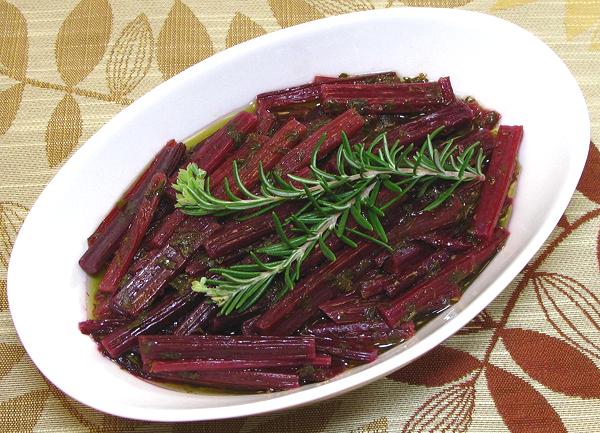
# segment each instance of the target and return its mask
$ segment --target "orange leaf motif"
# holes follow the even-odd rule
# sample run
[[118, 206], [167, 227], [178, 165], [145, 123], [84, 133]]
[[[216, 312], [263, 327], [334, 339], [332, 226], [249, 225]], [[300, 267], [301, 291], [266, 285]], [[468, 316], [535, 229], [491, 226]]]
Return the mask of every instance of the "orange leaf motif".
[[562, 337], [582, 352], [590, 356], [600, 359], [600, 341], [598, 337], [600, 330], [600, 300], [592, 291], [571, 277], [553, 273], [536, 273], [533, 277], [533, 285], [539, 303], [543, 310], [547, 320]]
[[112, 50], [107, 64], [106, 71], [108, 86], [112, 94], [118, 98], [122, 97], [133, 91], [146, 75], [150, 67], [153, 54], [153, 47], [154, 41], [151, 28], [147, 18], [145, 14], [140, 14], [136, 19], [131, 22], [123, 29]]
[[310, 21], [324, 17], [324, 15], [314, 6], [302, 0], [269, 0], [269, 4], [274, 15], [279, 25], [283, 28]]
[[478, 368], [482, 364], [479, 360], [466, 352], [445, 346], [438, 346], [417, 360], [393, 373], [388, 377], [394, 380], [416, 385], [423, 385], [429, 387], [441, 386], [459, 379]]
[[579, 351], [561, 340], [535, 331], [516, 328], [502, 330], [502, 337], [505, 345], [510, 354], [526, 373], [546, 387], [565, 394], [585, 398], [600, 398], [600, 372], [593, 363]]
[[588, 198], [593, 201], [600, 204], [600, 188], [597, 187], [597, 180], [600, 175], [600, 152], [594, 144], [595, 143], [590, 142], [590, 146], [588, 156], [583, 173], [578, 184], [577, 189], [581, 192]]
[[0, 352], [3, 356], [0, 359], [0, 378], [3, 378], [12, 368], [16, 363], [20, 361], [23, 356], [25, 352], [23, 347], [19, 345], [0, 343]]
[[112, 10], [107, 0], [81, 0], [64, 21], [59, 31], [56, 41], [56, 55], [57, 67], [63, 81], [70, 86], [74, 86], [86, 77], [98, 64], [104, 55], [110, 37], [112, 22]]
[[18, 232], [28, 212], [28, 208], [19, 204], [11, 202], [0, 202], [0, 269], [6, 272], [11, 251]]
[[242, 428], [245, 422], [246, 418], [234, 418], [236, 419], [231, 419], [203, 422], [181, 423], [174, 424], [172, 432], [175, 433], [238, 433]]
[[226, 40], [226, 47], [230, 47], [259, 36], [266, 34], [266, 31], [262, 27], [245, 15], [237, 11], [232, 21], [229, 28]]
[[22, 83], [18, 83], [0, 92], [0, 136], [6, 133], [12, 124], [17, 114], [22, 97], [24, 86]]
[[290, 410], [278, 417], [270, 421], [261, 424], [249, 433], [280, 433], [284, 432], [305, 433], [317, 433], [323, 431], [327, 426], [330, 419], [342, 403], [338, 399], [318, 404], [314, 404], [302, 409]]
[[368, 10], [375, 9], [370, 0], [309, 0], [310, 3], [319, 11], [325, 15], [335, 15], [357, 11]]
[[27, 67], [28, 59], [28, 49], [27, 22], [18, 8], [4, 0], [0, 0], [0, 23], [2, 23], [2, 29], [0, 32], [0, 71], [14, 78], [19, 79], [24, 78]]
[[419, 407], [411, 416], [404, 427], [401, 433], [431, 433], [444, 432], [463, 433], [467, 431], [472, 421], [472, 417], [475, 406], [475, 398], [476, 396], [473, 379], [469, 379], [468, 381], [445, 388], [435, 394]]
[[526, 382], [520, 378], [508, 372], [493, 365], [487, 365], [486, 371], [487, 384], [496, 406], [508, 429], [513, 433], [567, 433], [565, 428], [559, 416], [542, 395]]
[[48, 396], [48, 389], [36, 390], [9, 400], [0, 402], [0, 429], [1, 432], [32, 432], [41, 414]]
[[54, 110], [47, 125], [46, 136], [46, 151], [47, 159], [51, 167], [57, 167], [63, 160], [67, 158], [72, 151], [77, 145], [82, 132], [82, 124], [79, 106], [74, 98], [69, 94], [65, 94]]
[[169, 13], [160, 31], [157, 42], [157, 59], [159, 68], [164, 78], [167, 79], [208, 57], [214, 53], [213, 45], [204, 25], [199, 21], [190, 8], [179, 0], [176, 0]]
[[5, 280], [0, 280], [0, 312], [5, 311], [8, 309], [7, 293], [6, 290], [7, 289], [6, 282]]

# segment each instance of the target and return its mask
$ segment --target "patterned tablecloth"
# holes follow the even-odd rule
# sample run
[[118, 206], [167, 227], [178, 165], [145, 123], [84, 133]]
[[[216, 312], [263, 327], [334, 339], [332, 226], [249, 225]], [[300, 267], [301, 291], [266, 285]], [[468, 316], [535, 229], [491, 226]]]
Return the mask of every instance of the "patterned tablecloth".
[[538, 255], [504, 293], [460, 333], [418, 361], [380, 381], [324, 403], [270, 415], [210, 423], [156, 424], [132, 421], [105, 415], [76, 403], [46, 381], [29, 360], [16, 335], [7, 306], [5, 278], [9, 254], [17, 232], [34, 200], [72, 152], [125, 106], [171, 76], [218, 51], [267, 32], [325, 16], [365, 9], [410, 6], [458, 7], [497, 15], [529, 29], [554, 49], [574, 73], [586, 97], [591, 112], [593, 137], [600, 140], [600, 0], [415, 0], [395, 1], [373, 0], [163, 0], [141, 1], [91, 0], [20, 0], [11, 2], [0, 0], [0, 432], [273, 432], [529, 432], [600, 432], [600, 246], [599, 242], [600, 212], [600, 153], [593, 143], [584, 175], [564, 217]]

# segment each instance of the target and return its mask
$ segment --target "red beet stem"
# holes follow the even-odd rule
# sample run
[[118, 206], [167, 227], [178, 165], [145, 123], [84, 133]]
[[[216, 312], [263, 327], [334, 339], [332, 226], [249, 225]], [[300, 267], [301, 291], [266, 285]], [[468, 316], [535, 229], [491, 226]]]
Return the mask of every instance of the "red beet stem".
[[490, 239], [496, 227], [512, 181], [515, 168], [517, 164], [517, 155], [523, 136], [523, 126], [510, 126], [500, 125], [497, 136], [497, 144], [494, 148], [486, 174], [486, 180], [483, 185], [480, 199], [474, 214], [473, 233], [481, 239]]
[[[306, 127], [293, 118], [287, 122], [274, 134], [272, 138], [253, 155], [244, 162], [239, 169], [239, 176], [241, 181], [248, 189], [252, 189], [259, 181], [259, 166], [261, 163], [265, 173], [270, 172], [280, 159], [290, 151], [302, 138], [306, 132]], [[240, 191], [234, 180], [233, 173], [226, 178], [233, 193], [239, 195]], [[223, 186], [215, 189], [214, 195], [222, 198], [226, 197]]]
[[342, 130], [349, 137], [355, 134], [364, 125], [365, 121], [355, 110], [351, 109], [343, 113], [312, 133], [312, 134], [293, 149], [280, 161], [276, 168], [282, 176], [295, 172], [309, 165], [312, 154], [317, 144], [322, 141], [319, 149], [318, 158], [322, 158], [338, 147], [341, 142], [341, 136]]
[[386, 292], [389, 297], [395, 297], [413, 285], [421, 279], [432, 276], [438, 273], [443, 265], [451, 259], [451, 253], [445, 249], [440, 249], [435, 251], [425, 258], [416, 266], [412, 269], [408, 269], [401, 273], [389, 276], [385, 289]]
[[212, 317], [216, 314], [217, 308], [215, 304], [209, 301], [205, 301], [201, 303], [178, 324], [173, 333], [173, 335], [183, 336], [184, 335], [191, 335], [202, 327]]
[[388, 142], [392, 143], [397, 139], [400, 145], [407, 145], [413, 143], [418, 146], [422, 143], [429, 134], [443, 126], [443, 134], [447, 134], [466, 124], [472, 120], [474, 115], [471, 109], [465, 103], [458, 101], [439, 110], [397, 127], [390, 130], [387, 135]]
[[112, 332], [116, 329], [128, 323], [126, 319], [119, 318], [121, 319], [106, 319], [86, 320], [79, 323], [79, 329], [82, 334], [89, 335], [104, 335]]
[[140, 181], [126, 194], [127, 200], [121, 200], [118, 209], [108, 221], [101, 223], [102, 231], [98, 231], [92, 236], [94, 240], [79, 261], [81, 268], [90, 275], [96, 275], [108, 261], [117, 248], [122, 237], [130, 225], [138, 208], [148, 184], [156, 173], [163, 173], [168, 176], [179, 162], [185, 150], [183, 144], [170, 141], [159, 153]]
[[421, 260], [430, 250], [430, 248], [423, 244], [418, 242], [410, 242], [401, 245], [393, 252], [388, 260], [384, 264], [385, 271], [393, 274], [405, 271], [406, 266]]
[[453, 235], [450, 231], [452, 229], [443, 229], [428, 233], [418, 237], [417, 239], [432, 246], [440, 248], [445, 248], [452, 251], [461, 251], [474, 247], [473, 241], [462, 235]]
[[459, 139], [454, 141], [454, 143], [457, 147], [456, 153], [462, 152], [467, 148], [473, 144], [479, 142], [484, 154], [489, 155], [495, 146], [496, 142], [493, 134], [490, 130], [484, 129], [480, 129], [472, 132]]
[[153, 375], [153, 378], [170, 382], [176, 382], [180, 383], [229, 389], [234, 389], [248, 391], [276, 391], [296, 388], [300, 386], [298, 374], [285, 374], [262, 371], [241, 371], [223, 371], [162, 373]]
[[198, 294], [189, 291], [188, 293], [167, 298], [157, 306], [152, 309], [145, 315], [141, 316], [132, 322], [117, 329], [106, 336], [101, 341], [102, 347], [114, 358], [118, 357], [137, 344], [137, 336], [162, 329], [166, 324], [171, 323], [194, 306], [199, 298]]
[[350, 76], [339, 77], [335, 77], [318, 75], [314, 77], [313, 82], [321, 84], [326, 83], [333, 83], [337, 82], [342, 83], [348, 82], [353, 83], [376, 83], [399, 82], [399, 78], [396, 72], [392, 71], [383, 72]]
[[445, 296], [448, 292], [482, 265], [501, 247], [508, 235], [507, 231], [499, 229], [488, 243], [482, 244], [466, 252], [447, 263], [436, 276], [419, 284], [397, 298], [389, 304], [380, 306], [378, 310], [390, 327], [409, 320], [413, 315], [422, 311], [430, 304], [434, 303]]
[[396, 344], [413, 336], [415, 329], [413, 321], [403, 323], [395, 328], [389, 327], [385, 322], [381, 321], [365, 321], [347, 324], [321, 323], [313, 326], [305, 330], [307, 334], [320, 338], [342, 339], [354, 341], [358, 344], [368, 345], [375, 345]]
[[343, 109], [355, 108], [361, 113], [384, 114], [408, 114], [430, 112], [449, 104], [455, 100], [449, 78], [444, 76], [439, 82], [409, 83], [374, 84], [329, 83], [321, 85], [321, 101], [326, 111], [337, 112]]
[[295, 358], [289, 359], [267, 359], [245, 360], [216, 359], [198, 360], [166, 361], [155, 361], [150, 363], [150, 372], [153, 373], [190, 371], [213, 371], [232, 370], [255, 369], [286, 367], [290, 367], [306, 365], [321, 366], [331, 366], [331, 357], [327, 356], [319, 356], [312, 359], [299, 359]]
[[282, 337], [269, 336], [205, 335], [173, 336], [169, 335], [155, 335], [139, 337], [140, 353], [144, 363], [157, 360], [210, 359], [248, 360], [271, 359], [296, 359], [307, 360], [314, 359], [316, 355], [314, 337], [306, 336]]
[[259, 134], [268, 135], [274, 125], [276, 121], [276, 116], [268, 110], [264, 103], [259, 100], [257, 103], [257, 109], [258, 123], [256, 131]]
[[179, 209], [175, 209], [174, 211], [164, 217], [161, 222], [147, 242], [147, 247], [151, 249], [160, 248], [165, 245], [165, 244], [172, 235], [178, 226], [186, 219], [186, 215]]
[[112, 307], [118, 311], [132, 316], [136, 316], [153, 302], [170, 280], [179, 273], [187, 260], [201, 245], [206, 239], [220, 227], [212, 217], [188, 218], [181, 224], [165, 246], [142, 268], [123, 283], [113, 299]]
[[373, 362], [377, 357], [378, 353], [377, 349], [371, 346], [361, 344], [355, 341], [339, 338], [328, 338], [320, 337], [316, 339], [316, 346], [318, 351], [334, 356], [349, 360], [360, 362]]
[[320, 310], [324, 312], [333, 322], [340, 324], [357, 322], [379, 318], [377, 307], [381, 302], [381, 298], [378, 297], [367, 300], [362, 299], [358, 294], [352, 294], [329, 300], [319, 305]]
[[157, 208], [167, 179], [165, 173], [158, 173], [153, 176], [150, 182], [131, 225], [122, 239], [119, 247], [109, 265], [107, 270], [99, 284], [99, 290], [110, 293], [114, 292], [133, 260], [134, 256], [141, 244], [147, 230], [151, 222], [153, 215]]

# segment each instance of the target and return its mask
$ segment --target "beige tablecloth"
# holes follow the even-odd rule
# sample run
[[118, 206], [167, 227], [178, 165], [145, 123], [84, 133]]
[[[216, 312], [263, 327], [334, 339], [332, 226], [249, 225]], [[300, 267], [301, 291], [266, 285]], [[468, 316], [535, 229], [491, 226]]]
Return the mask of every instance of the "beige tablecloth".
[[600, 0], [418, 0], [394, 1], [372, 0], [174, 0], [123, 1], [109, 0], [16, 0], [12, 2], [0, 0], [0, 432], [298, 432], [548, 432], [600, 432], [600, 295], [598, 230], [600, 226], [600, 154], [594, 145], [582, 180], [563, 219], [539, 254], [505, 292], [468, 327], [422, 359], [387, 378], [340, 397], [300, 409], [263, 416], [209, 423], [155, 424], [120, 419], [91, 410], [70, 399], [45, 380], [28, 359], [15, 333], [6, 302], [6, 266], [15, 234], [37, 196], [72, 152], [126, 105], [174, 74], [222, 49], [267, 32], [317, 18], [363, 9], [410, 6], [458, 7], [497, 15], [531, 30], [553, 48], [574, 73], [586, 97], [591, 112], [593, 138], [600, 139]]

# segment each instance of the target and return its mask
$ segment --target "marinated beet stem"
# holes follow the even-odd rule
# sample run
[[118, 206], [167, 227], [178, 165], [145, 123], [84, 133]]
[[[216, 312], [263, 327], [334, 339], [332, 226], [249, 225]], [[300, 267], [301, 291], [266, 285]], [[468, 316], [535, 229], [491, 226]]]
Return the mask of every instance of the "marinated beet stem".
[[342, 324], [358, 322], [372, 319], [380, 317], [376, 308], [381, 302], [381, 297], [365, 300], [356, 294], [349, 296], [345, 296], [333, 299], [319, 305], [320, 310], [324, 312], [332, 321], [338, 324]]
[[318, 337], [316, 340], [316, 346], [318, 351], [323, 353], [349, 360], [360, 362], [372, 362], [377, 358], [378, 352], [376, 348], [368, 345], [364, 345], [352, 340], [346, 340], [339, 338], [328, 338]]
[[153, 215], [156, 210], [167, 180], [165, 173], [157, 173], [152, 178], [133, 220], [131, 225], [121, 241], [120, 245], [109, 265], [107, 270], [99, 284], [99, 290], [105, 292], [114, 292], [133, 260], [133, 258], [141, 244], [147, 230], [151, 222]]
[[[259, 165], [262, 165], [264, 172], [266, 173], [272, 170], [279, 160], [302, 139], [306, 132], [306, 127], [293, 118], [281, 127], [265, 145], [241, 165], [238, 172], [240, 179], [245, 187], [251, 189], [259, 182]], [[231, 190], [234, 194], [239, 195], [240, 191], [235, 182], [233, 175], [231, 174], [226, 177]], [[216, 197], [227, 198], [222, 184], [213, 191]]]
[[317, 144], [321, 143], [319, 148], [318, 159], [322, 158], [334, 150], [340, 145], [342, 137], [342, 131], [349, 137], [353, 136], [364, 125], [365, 121], [355, 110], [348, 110], [318, 129], [307, 138], [299, 144], [284, 157], [275, 168], [283, 177], [289, 174], [295, 173], [299, 170], [309, 165], [312, 154]]
[[[179, 160], [183, 155], [185, 148], [182, 143], [178, 143], [174, 140], [170, 140], [161, 151], [157, 154], [152, 162], [139, 177], [123, 196], [119, 202], [109, 213], [100, 224], [92, 235], [88, 239], [88, 245], [91, 246], [104, 231], [109, 227], [111, 223], [117, 215], [122, 210], [123, 204], [128, 202], [133, 198], [143, 193], [154, 174], [158, 172], [164, 172], [168, 177], [171, 173], [166, 170], [159, 170], [162, 163], [167, 155], [174, 151], [179, 154]], [[174, 168], [179, 161], [175, 161], [170, 169]]]
[[403, 323], [393, 329], [381, 320], [375, 321], [371, 320], [346, 324], [326, 323], [321, 323], [308, 328], [305, 333], [320, 338], [343, 339], [356, 342], [365, 345], [376, 345], [398, 343], [407, 339], [413, 336], [415, 331], [414, 323], [411, 321]]
[[101, 340], [102, 347], [114, 358], [118, 357], [137, 344], [137, 337], [143, 334], [160, 330], [167, 324], [171, 323], [190, 309], [194, 307], [197, 301], [200, 297], [197, 293], [189, 292], [188, 293], [167, 298], [157, 306], [152, 309], [144, 316], [142, 316], [131, 323], [123, 326], [110, 333]]
[[297, 374], [285, 374], [260, 371], [213, 371], [209, 372], [182, 372], [154, 374], [151, 378], [173, 382], [229, 389], [235, 389], [249, 391], [276, 391], [296, 388], [300, 386], [299, 382], [299, 378]]
[[212, 317], [216, 314], [217, 308], [215, 304], [209, 301], [205, 301], [201, 303], [178, 324], [173, 333], [173, 335], [190, 335], [197, 331]]
[[213, 233], [220, 227], [212, 217], [186, 218], [169, 241], [145, 266], [125, 280], [112, 300], [112, 306], [115, 310], [134, 317], [151, 304], [161, 292], [169, 281], [180, 272], [187, 260], [202, 244]]
[[439, 128], [443, 127], [443, 134], [447, 134], [468, 123], [473, 119], [474, 115], [471, 109], [465, 103], [458, 101], [444, 108], [392, 129], [388, 131], [387, 138], [388, 142], [392, 143], [398, 140], [400, 145], [407, 145], [412, 143], [418, 145], [431, 133]]
[[494, 148], [486, 174], [486, 180], [483, 185], [480, 199], [473, 217], [474, 221], [472, 231], [478, 237], [485, 240], [490, 239], [497, 225], [511, 183], [513, 179], [513, 174], [517, 163], [516, 159], [523, 135], [523, 126], [510, 126], [500, 125], [497, 136], [497, 144]]
[[443, 265], [451, 259], [451, 253], [445, 249], [439, 249], [428, 256], [416, 266], [412, 269], [408, 269], [401, 273], [394, 275], [390, 275], [387, 279], [385, 286], [385, 291], [388, 296], [393, 298], [397, 296], [423, 278], [428, 276], [430, 277], [436, 275], [440, 270]]
[[304, 365], [323, 366], [331, 366], [331, 357], [322, 355], [311, 359], [268, 359], [246, 360], [224, 359], [189, 360], [177, 361], [154, 361], [150, 363], [150, 373], [176, 372], [187, 371], [211, 371], [257, 369], [300, 366]]
[[437, 82], [415, 83], [371, 84], [328, 83], [321, 85], [321, 101], [326, 111], [335, 112], [344, 109], [355, 108], [361, 113], [384, 114], [410, 114], [434, 111], [454, 101], [455, 97], [448, 77], [444, 77]]
[[378, 310], [389, 326], [394, 326], [399, 323], [409, 320], [413, 315], [420, 312], [429, 304], [435, 302], [481, 266], [502, 246], [508, 235], [507, 231], [498, 228], [491, 240], [487, 243], [478, 246], [447, 263], [436, 276], [419, 284], [397, 298], [388, 305], [381, 305]]
[[86, 320], [79, 323], [79, 329], [82, 334], [89, 335], [102, 335], [110, 333], [128, 323], [127, 319], [99, 319], [95, 320]]
[[457, 152], [463, 152], [467, 148], [474, 143], [479, 142], [482, 150], [484, 154], [489, 155], [494, 147], [496, 143], [495, 138], [493, 134], [490, 130], [484, 129], [480, 129], [475, 131], [474, 131], [459, 139], [454, 141], [457, 147]]
[[[117, 248], [122, 237], [130, 225], [148, 184], [147, 182], [141, 182], [138, 189], [135, 194], [131, 194], [130, 198], [109, 223], [106, 224], [104, 230], [87, 250], [79, 261], [81, 268], [87, 273], [91, 275], [97, 274], [108, 261]], [[163, 173], [168, 176], [179, 162], [185, 149], [182, 143], [169, 142], [156, 158], [156, 164], [153, 164], [153, 172], [148, 181], [157, 173]]]
[[159, 360], [210, 359], [252, 360], [269, 359], [291, 359], [310, 360], [316, 358], [315, 337], [307, 336], [279, 337], [271, 336], [205, 335], [173, 336], [169, 335], [154, 335], [139, 337], [140, 354], [144, 363]]
[[422, 243], [416, 242], [411, 242], [399, 246], [391, 255], [389, 259], [383, 264], [384, 270], [390, 273], [397, 273], [405, 271], [407, 265], [420, 261], [420, 259], [424, 258], [431, 249]]
[[339, 77], [335, 77], [318, 75], [314, 77], [313, 82], [321, 84], [338, 82], [342, 83], [346, 82], [357, 83], [371, 83], [394, 82], [399, 82], [399, 77], [395, 71], [387, 71], [378, 73], [366, 74], [351, 76]]

